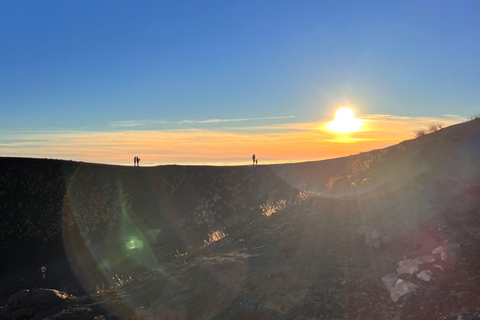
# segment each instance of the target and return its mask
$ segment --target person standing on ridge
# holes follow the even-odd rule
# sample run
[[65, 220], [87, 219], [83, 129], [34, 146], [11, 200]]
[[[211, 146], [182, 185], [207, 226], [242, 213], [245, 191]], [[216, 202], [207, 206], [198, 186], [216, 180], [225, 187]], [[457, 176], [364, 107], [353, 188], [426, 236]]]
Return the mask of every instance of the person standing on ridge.
[[136, 166], [137, 162], [137, 156], [135, 156], [134, 159], [134, 166]]
[[43, 265], [40, 269], [42, 273], [42, 277], [44, 281], [46, 278], [46, 267], [44, 266]]
[[139, 166], [140, 158], [137, 157], [137, 168]]
[[253, 163], [254, 166], [255, 164], [255, 160], [256, 158], [254, 153], [252, 157]]

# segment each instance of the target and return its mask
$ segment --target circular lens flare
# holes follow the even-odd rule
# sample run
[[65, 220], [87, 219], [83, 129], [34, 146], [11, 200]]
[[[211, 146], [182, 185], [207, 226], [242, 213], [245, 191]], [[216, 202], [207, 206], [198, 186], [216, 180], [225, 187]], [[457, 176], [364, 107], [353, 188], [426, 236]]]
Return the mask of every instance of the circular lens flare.
[[142, 249], [143, 247], [143, 243], [142, 241], [135, 238], [132, 238], [131, 240], [126, 243], [126, 248], [130, 250], [137, 249]]

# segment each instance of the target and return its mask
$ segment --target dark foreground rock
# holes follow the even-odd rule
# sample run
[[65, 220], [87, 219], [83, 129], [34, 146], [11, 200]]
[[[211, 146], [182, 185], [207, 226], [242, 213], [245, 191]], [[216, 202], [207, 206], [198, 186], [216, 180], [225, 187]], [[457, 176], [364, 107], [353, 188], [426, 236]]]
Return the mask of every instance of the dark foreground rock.
[[43, 311], [49, 310], [54, 306], [59, 305], [67, 299], [72, 298], [68, 294], [54, 289], [30, 289], [32, 290], [24, 289], [12, 295], [5, 306], [0, 310], [0, 319], [12, 320], [33, 318]]

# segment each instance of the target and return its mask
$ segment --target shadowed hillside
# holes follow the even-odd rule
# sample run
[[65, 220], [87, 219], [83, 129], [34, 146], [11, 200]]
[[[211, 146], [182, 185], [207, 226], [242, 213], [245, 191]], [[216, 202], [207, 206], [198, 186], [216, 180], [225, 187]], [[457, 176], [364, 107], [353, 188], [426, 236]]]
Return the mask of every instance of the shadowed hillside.
[[[339, 159], [283, 165], [225, 167], [191, 166], [125, 167], [41, 159], [0, 158], [0, 225], [1, 287], [0, 304], [5, 304], [9, 296], [18, 290], [35, 287], [50, 287], [78, 296], [77, 300], [44, 315], [55, 318], [55, 312], [65, 312], [64, 316], [88, 319], [95, 315], [130, 318], [134, 315], [154, 319], [169, 319], [167, 314], [183, 319], [406, 319], [412, 316], [418, 319], [437, 319], [453, 317], [480, 307], [480, 138], [480, 121], [476, 119], [386, 148]], [[412, 291], [398, 296], [388, 279], [411, 284]], [[398, 271], [406, 260], [415, 260], [417, 270], [410, 273]], [[38, 268], [47, 265], [47, 281], [42, 281]], [[430, 256], [422, 264], [414, 259]]]
[[[295, 198], [303, 189], [326, 190], [326, 184], [332, 172], [341, 172], [347, 159], [338, 159], [321, 162], [284, 166], [205, 167], [199, 166], [124, 167], [55, 160], [14, 158], [1, 158], [0, 199], [3, 220], [0, 225], [1, 254], [8, 263], [1, 266], [3, 273], [24, 268], [27, 277], [42, 265], [54, 260], [63, 265], [66, 256], [65, 245], [74, 258], [89, 251], [89, 244], [99, 251], [108, 251], [110, 256], [92, 257], [104, 260], [115, 270], [125, 264], [124, 258], [132, 255], [127, 245], [132, 239], [160, 249], [160, 254], [153, 260], [160, 259], [160, 263], [171, 260], [176, 251], [201, 246], [208, 238], [208, 234], [216, 230], [227, 230], [248, 222], [261, 214], [260, 205], [284, 199]], [[95, 265], [99, 261], [90, 261]], [[54, 279], [61, 282], [66, 279]]]

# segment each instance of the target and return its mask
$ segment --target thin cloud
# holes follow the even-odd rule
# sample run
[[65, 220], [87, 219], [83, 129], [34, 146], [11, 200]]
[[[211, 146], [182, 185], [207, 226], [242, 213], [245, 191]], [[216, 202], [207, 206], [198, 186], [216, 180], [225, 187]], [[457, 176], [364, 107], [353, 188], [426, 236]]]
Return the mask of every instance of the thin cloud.
[[285, 119], [294, 118], [294, 116], [279, 116], [275, 117], [268, 117], [250, 118], [228, 119], [220, 119], [198, 120], [182, 120], [176, 123], [181, 124], [197, 124], [214, 123], [235, 122], [251, 121], [260, 120], [270, 120]]
[[108, 126], [111, 127], [134, 127], [152, 125], [165, 124], [169, 123], [167, 121], [159, 120], [129, 120], [127, 121], [113, 121], [109, 122]]
[[462, 117], [464, 116], [454, 115], [446, 114], [442, 116], [445, 117], [446, 117], [458, 120], [459, 121], [464, 121], [468, 119], [469, 118]]
[[277, 116], [273, 117], [266, 117], [250, 118], [228, 119], [218, 119], [196, 120], [183, 120], [171, 122], [172, 121], [156, 120], [139, 120], [117, 121], [113, 121], [109, 122], [108, 127], [122, 127], [126, 128], [131, 127], [147, 126], [163, 124], [174, 124], [178, 125], [187, 124], [211, 124], [231, 122], [257, 121], [260, 120], [272, 120], [287, 119], [294, 118], [294, 116]]

